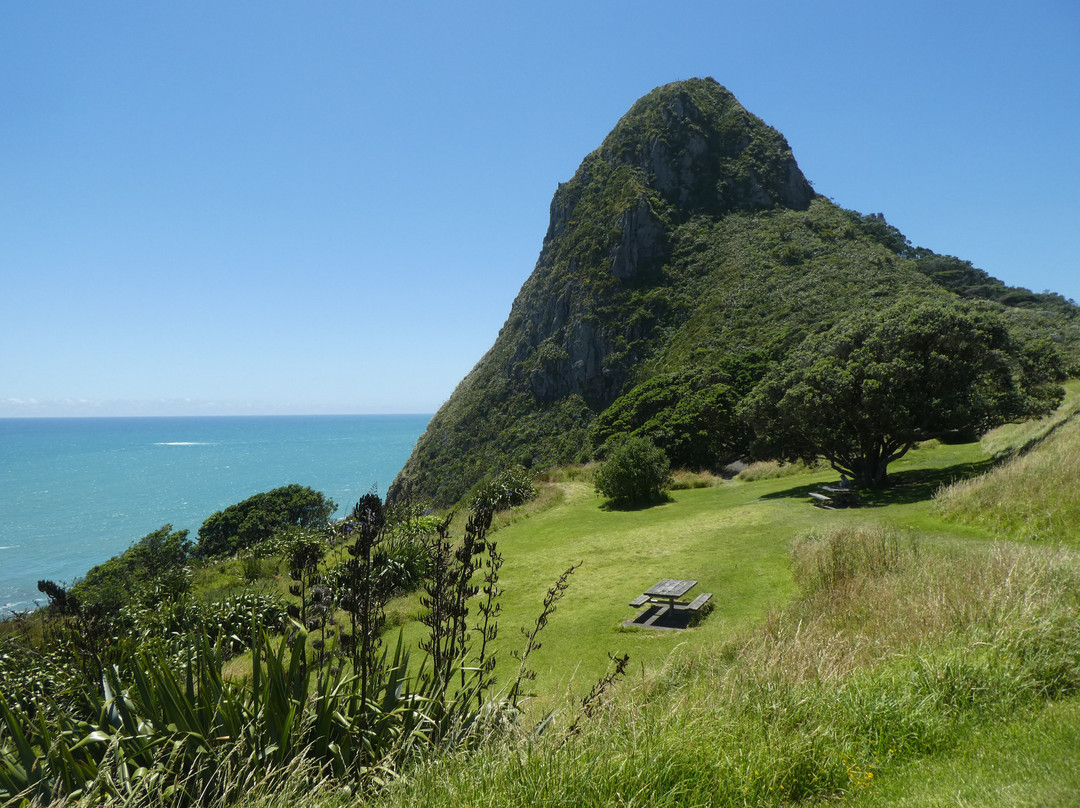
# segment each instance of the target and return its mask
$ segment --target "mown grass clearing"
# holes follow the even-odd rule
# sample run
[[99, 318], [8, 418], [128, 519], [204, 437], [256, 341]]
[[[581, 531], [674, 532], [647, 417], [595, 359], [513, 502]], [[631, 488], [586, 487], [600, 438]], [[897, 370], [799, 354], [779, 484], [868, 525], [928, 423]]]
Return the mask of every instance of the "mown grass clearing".
[[915, 543], [880, 528], [833, 527], [797, 545], [792, 572], [804, 593], [760, 624], [736, 630], [722, 642], [698, 632], [671, 649], [664, 661], [618, 686], [598, 718], [574, 735], [566, 735], [567, 720], [553, 724], [541, 738], [524, 738], [418, 767], [379, 801], [390, 805], [603, 806], [785, 805], [805, 800], [858, 799], [858, 805], [892, 805], [880, 784], [896, 777], [910, 786], [924, 760], [939, 766], [935, 784], [920, 793], [944, 796], [954, 751], [973, 763], [963, 782], [976, 788], [980, 769], [998, 758], [978, 753], [975, 740], [981, 732], [1006, 742], [1010, 725], [1019, 738], [1012, 771], [1027, 771], [1032, 794], [1068, 794], [1038, 769], [1035, 737], [1020, 728], [1028, 716], [1045, 716], [1056, 743], [1068, 744], [1076, 737], [1075, 711], [1058, 714], [1045, 706], [1080, 689], [1080, 571], [1072, 553], [984, 543], [965, 553]]
[[[602, 805], [784, 804], [817, 794], [865, 805], [892, 805], [900, 795], [912, 794], [907, 804], [948, 804], [951, 776], [974, 799], [1007, 779], [993, 768], [1003, 764], [1018, 780], [1007, 804], [1066, 804], [1071, 774], [1056, 783], [1054, 772], [1066, 773], [1075, 752], [1040, 768], [1040, 756], [1054, 756], [1025, 725], [1029, 715], [1049, 732], [1047, 743], [1070, 748], [1078, 732], [1075, 701], [1043, 707], [1049, 686], [1011, 662], [1033, 652], [1036, 626], [1052, 627], [1036, 644], [1051, 662], [1035, 664], [1050, 677], [1077, 677], [1077, 660], [1064, 652], [1059, 631], [1075, 625], [1076, 597], [1055, 604], [1053, 592], [1073, 591], [1077, 560], [1062, 551], [1027, 551], [993, 543], [1000, 530], [941, 517], [932, 497], [953, 479], [977, 478], [994, 465], [984, 446], [931, 443], [912, 452], [891, 469], [894, 487], [858, 509], [827, 511], [811, 506], [806, 493], [837, 474], [819, 468], [673, 493], [668, 504], [636, 511], [608, 511], [583, 483], [564, 483], [564, 504], [499, 531], [507, 593], [501, 640], [511, 649], [550, 581], [569, 563], [584, 562], [549, 628], [537, 661], [538, 713], [559, 706], [564, 727], [582, 693], [604, 671], [608, 652], [630, 652], [633, 675], [610, 695], [613, 711], [589, 730], [588, 740], [558, 752], [540, 742], [486, 752], [483, 757], [409, 775], [389, 803], [525, 805]], [[672, 633], [621, 629], [629, 600], [660, 577], [689, 577], [714, 594], [718, 607], [698, 629]], [[867, 553], [857, 554], [850, 570], [826, 585], [806, 579], [807, 555], [814, 536], [836, 537], [852, 530], [893, 543], [898, 563], [867, 574]], [[1024, 611], [1038, 594], [1048, 612]], [[792, 564], [792, 551], [802, 558], [802, 579]], [[924, 762], [932, 767], [929, 779], [919, 778]]]
[[[527, 518], [509, 518], [494, 535], [505, 558], [500, 584], [505, 588], [500, 624], [498, 677], [503, 683], [515, 677], [518, 665], [509, 653], [523, 646], [522, 629], [530, 630], [548, 586], [570, 566], [580, 563], [565, 597], [542, 637], [543, 646], [530, 662], [537, 673], [535, 714], [540, 715], [581, 698], [608, 667], [610, 653], [629, 653], [635, 676], [663, 665], [670, 652], [679, 646], [701, 647], [723, 643], [791, 601], [799, 591], [792, 576], [790, 555], [796, 535], [846, 526], [889, 526], [930, 546], [959, 546], [990, 541], [990, 531], [940, 519], [929, 506], [937, 486], [986, 466], [988, 459], [978, 444], [945, 446], [934, 441], [895, 464], [896, 487], [862, 508], [830, 511], [812, 506], [807, 492], [838, 477], [834, 471], [821, 468], [751, 481], [729, 480], [707, 487], [672, 491], [668, 503], [634, 510], [609, 509], [586, 481], [564, 473], [555, 494], [542, 495], [552, 506], [535, 508]], [[699, 581], [692, 593], [712, 592], [715, 608], [699, 627], [683, 632], [660, 632], [621, 626], [635, 614], [628, 602], [661, 578], [685, 578]], [[406, 621], [421, 610], [418, 595], [393, 604], [394, 620], [406, 623], [406, 637], [418, 641], [421, 628]]]

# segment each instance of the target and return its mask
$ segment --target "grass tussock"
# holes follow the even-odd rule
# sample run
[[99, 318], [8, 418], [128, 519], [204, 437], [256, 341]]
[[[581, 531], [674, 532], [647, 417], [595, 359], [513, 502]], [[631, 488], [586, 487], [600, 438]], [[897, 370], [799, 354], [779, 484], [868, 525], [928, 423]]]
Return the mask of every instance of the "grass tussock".
[[809, 471], [823, 470], [828, 467], [823, 462], [809, 465], [802, 461], [787, 463], [776, 461], [758, 461], [751, 464], [737, 474], [736, 479], [747, 482], [788, 477], [803, 474]]
[[[566, 496], [564, 489], [557, 485], [546, 483], [538, 483], [536, 487], [536, 496], [522, 504], [496, 512], [493, 518], [492, 529], [497, 530], [558, 506], [565, 502]], [[463, 512], [459, 521], [463, 524], [466, 516]]]
[[703, 471], [681, 470], [673, 470], [672, 475], [672, 482], [669, 487], [670, 490], [678, 490], [699, 489], [712, 487], [721, 483], [722, 479], [711, 473]]
[[583, 464], [550, 467], [537, 475], [536, 479], [537, 483], [575, 483], [579, 482], [594, 483], [596, 472], [600, 465], [597, 461]]
[[1058, 427], [1034, 449], [1014, 457], [985, 475], [952, 484], [938, 493], [935, 505], [938, 512], [947, 519], [988, 528], [996, 533], [1019, 539], [1077, 543], [1077, 526], [1080, 522], [1080, 418], [1073, 418]]
[[787, 609], [777, 612], [739, 650], [744, 663], [753, 670], [767, 670], [789, 682], [823, 681], [838, 682], [859, 671], [892, 664], [896, 659], [962, 640], [994, 645], [1010, 640], [1022, 626], [1046, 628], [1045, 621], [1080, 614], [1080, 573], [1074, 553], [1063, 549], [1045, 550], [998, 543], [982, 553], [946, 554], [941, 551], [927, 552], [918, 543], [887, 529], [842, 527], [822, 534], [810, 533], [797, 541], [793, 550], [793, 571], [804, 595]]
[[843, 530], [804, 536], [794, 547], [793, 563], [805, 595], [763, 626], [720, 648], [673, 655], [662, 671], [623, 684], [598, 718], [571, 736], [554, 724], [546, 733], [421, 766], [393, 786], [378, 802], [388, 805], [601, 806], [787, 805], [794, 802], [832, 800], [865, 792], [878, 780], [906, 764], [950, 751], [977, 729], [1080, 690], [1080, 579], [1075, 558], [1067, 552], [1001, 545], [980, 556], [942, 556], [884, 530]]

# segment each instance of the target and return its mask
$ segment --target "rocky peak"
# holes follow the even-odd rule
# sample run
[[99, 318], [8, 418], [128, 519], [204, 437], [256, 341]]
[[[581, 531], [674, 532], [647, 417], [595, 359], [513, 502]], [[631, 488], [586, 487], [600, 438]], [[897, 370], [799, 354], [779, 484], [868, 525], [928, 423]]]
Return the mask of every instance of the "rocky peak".
[[745, 109], [731, 93], [711, 78], [687, 80], [659, 87], [636, 102], [601, 145], [600, 152], [609, 163], [624, 162], [636, 166], [648, 179], [649, 184], [682, 216], [704, 213], [716, 215], [733, 210], [761, 209], [777, 206], [805, 210], [814, 196], [813, 189], [802, 174], [784, 137]]
[[[459, 468], [461, 478], [446, 483], [448, 500], [476, 481], [452, 453], [468, 451], [468, 456], [516, 457], [528, 463], [565, 462], [571, 446], [581, 447], [583, 425], [621, 394], [635, 369], [652, 355], [665, 328], [672, 326], [663, 295], [649, 292], [666, 284], [675, 228], [694, 216], [720, 217], [734, 211], [786, 207], [806, 210], [814, 196], [783, 136], [746, 111], [728, 91], [711, 79], [695, 79], [658, 87], [634, 104], [599, 147], [584, 159], [573, 178], [559, 185], [551, 204], [549, 225], [535, 269], [522, 288], [495, 343], [433, 419], [401, 478], [420, 481], [449, 473], [420, 470], [420, 457], [443, 469]], [[502, 418], [516, 423], [501, 437], [491, 425]]]
[[815, 193], [799, 169], [783, 136], [746, 111], [733, 95], [712, 79], [695, 79], [658, 87], [634, 104], [596, 151], [585, 158], [572, 180], [560, 185], [553, 199], [548, 230], [536, 270], [515, 303], [515, 312], [524, 322], [508, 371], [522, 379], [538, 402], [551, 402], [572, 394], [581, 396], [592, 408], [606, 407], [620, 392], [633, 366], [643, 358], [633, 346], [649, 336], [649, 322], [626, 323], [593, 316], [626, 290], [663, 282], [661, 269], [670, 256], [670, 231], [675, 225], [695, 215], [720, 216], [732, 211], [786, 207], [806, 210]]

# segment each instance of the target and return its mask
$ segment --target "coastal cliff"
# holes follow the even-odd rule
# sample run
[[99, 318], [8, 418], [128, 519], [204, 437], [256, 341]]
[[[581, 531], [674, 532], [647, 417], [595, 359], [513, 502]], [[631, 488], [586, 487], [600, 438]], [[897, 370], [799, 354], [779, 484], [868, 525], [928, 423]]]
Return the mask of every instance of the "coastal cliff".
[[866, 216], [842, 209], [816, 193], [802, 173], [784, 136], [747, 111], [722, 85], [706, 77], [659, 86], [634, 104], [603, 142], [554, 193], [548, 227], [535, 268], [522, 287], [495, 342], [437, 412], [390, 491], [392, 500], [408, 496], [443, 506], [457, 501], [484, 477], [514, 464], [537, 468], [589, 459], [593, 450], [592, 427], [598, 415], [633, 388], [663, 373], [742, 379], [854, 307], [903, 293], [946, 296], [971, 293], [1013, 305], [1019, 327], [1039, 329], [1063, 342], [1076, 341], [1075, 307], [1052, 295], [1019, 294], [964, 262], [913, 246], [879, 214]]

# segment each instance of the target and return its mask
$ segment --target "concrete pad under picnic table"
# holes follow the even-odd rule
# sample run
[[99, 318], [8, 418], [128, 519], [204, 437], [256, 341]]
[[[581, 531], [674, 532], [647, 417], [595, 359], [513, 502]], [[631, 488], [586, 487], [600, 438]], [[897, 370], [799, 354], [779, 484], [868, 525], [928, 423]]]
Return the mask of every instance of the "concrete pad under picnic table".
[[652, 605], [641, 612], [633, 618], [622, 623], [622, 627], [634, 627], [659, 630], [681, 630], [689, 627], [695, 613], [687, 610], [671, 609], [662, 605]]

